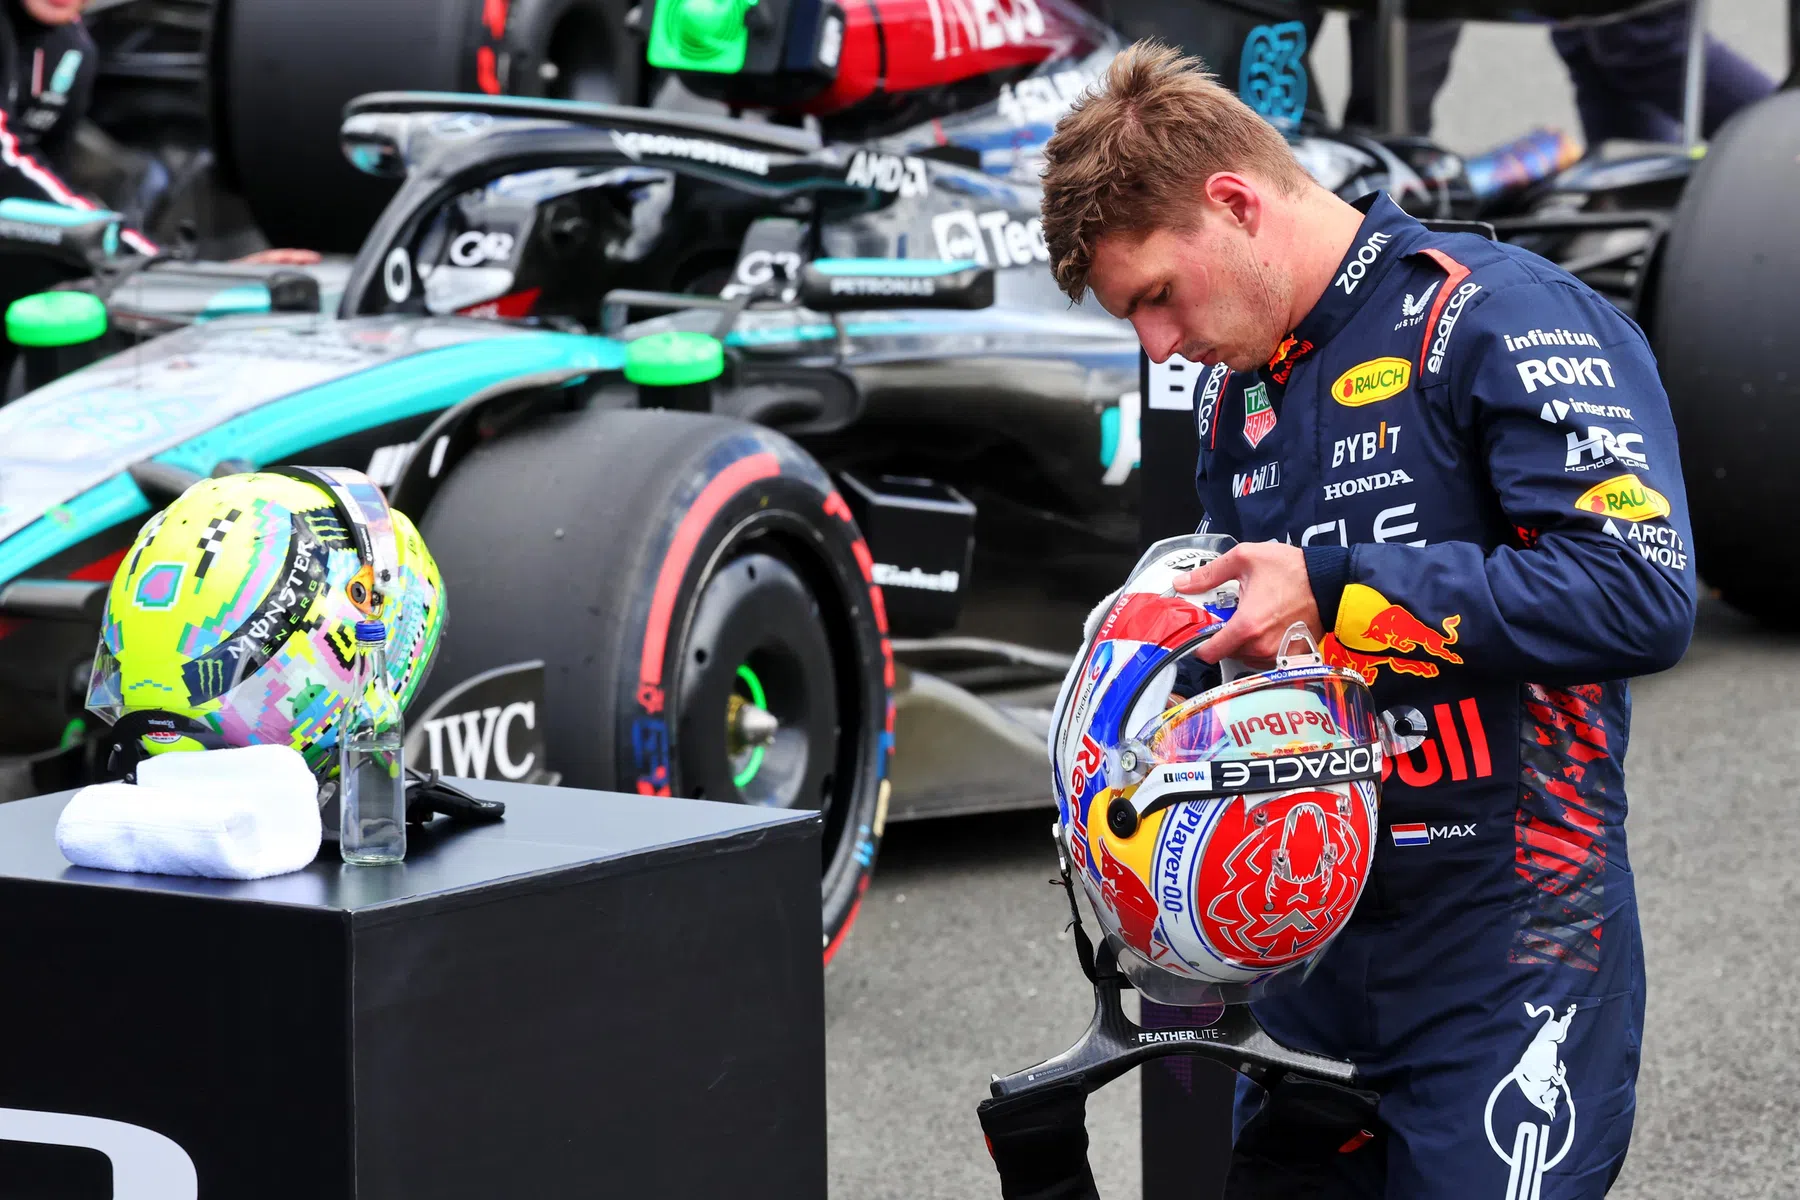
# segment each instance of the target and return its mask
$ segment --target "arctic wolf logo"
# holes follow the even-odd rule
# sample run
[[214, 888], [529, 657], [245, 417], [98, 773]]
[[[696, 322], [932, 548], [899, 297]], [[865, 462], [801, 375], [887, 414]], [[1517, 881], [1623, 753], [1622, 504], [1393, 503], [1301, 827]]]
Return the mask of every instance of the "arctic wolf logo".
[[[1505, 1200], [1533, 1200], [1541, 1194], [1543, 1175], [1560, 1163], [1571, 1149], [1575, 1124], [1575, 1106], [1559, 1048], [1565, 1042], [1577, 1006], [1570, 1003], [1559, 1017], [1551, 1006], [1524, 1005], [1529, 1020], [1544, 1019], [1517, 1064], [1490, 1092], [1483, 1115], [1490, 1146], [1509, 1168]], [[1526, 1111], [1518, 1120], [1510, 1154], [1496, 1135], [1495, 1111], [1514, 1083], [1525, 1101], [1544, 1117]], [[1552, 1128], [1559, 1123], [1564, 1126], [1560, 1147], [1551, 1153]], [[1559, 1110], [1567, 1112], [1560, 1123]]]

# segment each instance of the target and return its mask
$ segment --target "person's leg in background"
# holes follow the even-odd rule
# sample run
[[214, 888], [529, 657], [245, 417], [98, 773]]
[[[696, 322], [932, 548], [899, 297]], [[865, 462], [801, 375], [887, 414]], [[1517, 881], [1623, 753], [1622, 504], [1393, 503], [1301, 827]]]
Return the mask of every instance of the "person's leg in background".
[[[1433, 105], [1448, 75], [1463, 23], [1452, 20], [1408, 20], [1406, 30], [1407, 59], [1406, 68], [1408, 128], [1400, 132], [1424, 136], [1431, 132]], [[1350, 87], [1343, 123], [1347, 126], [1375, 129], [1381, 126], [1376, 74], [1378, 29], [1375, 20], [1354, 16], [1347, 25], [1351, 52]]]
[[[1552, 31], [1552, 43], [1569, 70], [1586, 140], [1591, 145], [1614, 139], [1675, 142], [1680, 140], [1688, 37], [1693, 9], [1688, 0], [1681, 0], [1628, 19], [1570, 26]], [[1706, 38], [1706, 70], [1702, 133], [1710, 137], [1732, 114], [1774, 92], [1776, 82], [1717, 38]]]

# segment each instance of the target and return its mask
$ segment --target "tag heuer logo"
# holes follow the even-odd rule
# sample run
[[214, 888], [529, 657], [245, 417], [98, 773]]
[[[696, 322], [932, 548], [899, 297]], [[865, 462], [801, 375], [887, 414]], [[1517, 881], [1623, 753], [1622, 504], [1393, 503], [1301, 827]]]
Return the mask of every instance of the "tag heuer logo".
[[1268, 399], [1265, 383], [1258, 383], [1245, 390], [1245, 413], [1243, 431], [1246, 440], [1253, 449], [1258, 447], [1260, 443], [1276, 426], [1277, 418]]

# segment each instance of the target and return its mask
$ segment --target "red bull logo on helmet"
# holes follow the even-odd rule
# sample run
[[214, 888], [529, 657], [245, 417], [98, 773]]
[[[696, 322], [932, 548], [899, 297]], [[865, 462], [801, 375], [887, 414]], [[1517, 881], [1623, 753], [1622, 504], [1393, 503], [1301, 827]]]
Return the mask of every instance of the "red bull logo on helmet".
[[1464, 659], [1451, 648], [1456, 642], [1460, 613], [1442, 618], [1436, 628], [1368, 586], [1351, 583], [1344, 590], [1334, 631], [1321, 642], [1321, 652], [1327, 663], [1357, 671], [1373, 686], [1383, 665], [1398, 674], [1434, 679], [1441, 673], [1438, 661], [1461, 665]]
[[1256, 805], [1233, 804], [1212, 828], [1198, 869], [1195, 895], [1212, 897], [1198, 917], [1207, 941], [1215, 951], [1242, 965], [1265, 968], [1288, 964], [1320, 948], [1348, 917], [1361, 892], [1375, 833], [1373, 804], [1347, 803], [1332, 792], [1302, 791]]

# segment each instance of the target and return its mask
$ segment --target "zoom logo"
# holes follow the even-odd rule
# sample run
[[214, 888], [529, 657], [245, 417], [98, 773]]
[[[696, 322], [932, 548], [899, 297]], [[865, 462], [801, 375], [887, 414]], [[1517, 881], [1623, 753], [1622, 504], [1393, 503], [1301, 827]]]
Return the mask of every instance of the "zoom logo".
[[112, 1167], [114, 1200], [196, 1200], [198, 1193], [197, 1172], [193, 1161], [176, 1141], [146, 1128], [123, 1122], [74, 1114], [0, 1108], [0, 1139], [40, 1145], [64, 1146], [98, 1151], [107, 1157]]

